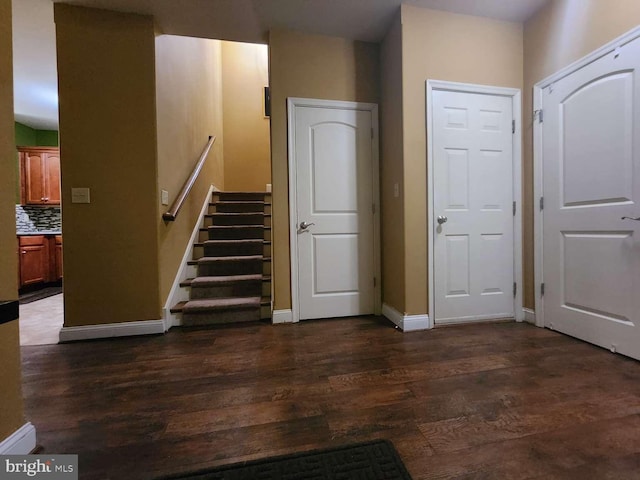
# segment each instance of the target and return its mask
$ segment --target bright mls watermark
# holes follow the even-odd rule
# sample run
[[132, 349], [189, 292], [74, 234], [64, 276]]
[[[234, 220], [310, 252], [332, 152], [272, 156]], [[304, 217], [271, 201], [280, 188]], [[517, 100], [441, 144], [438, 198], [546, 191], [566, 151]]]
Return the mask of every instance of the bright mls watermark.
[[78, 480], [78, 455], [0, 455], [0, 480], [35, 479], [62, 480]]

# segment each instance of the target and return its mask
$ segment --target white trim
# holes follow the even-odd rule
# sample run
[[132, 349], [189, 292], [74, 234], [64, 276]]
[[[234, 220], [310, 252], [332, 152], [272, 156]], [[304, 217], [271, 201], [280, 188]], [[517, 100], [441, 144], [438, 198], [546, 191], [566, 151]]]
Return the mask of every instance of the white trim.
[[284, 309], [282, 310], [273, 310], [272, 315], [272, 324], [278, 324], [293, 323], [292, 309]]
[[524, 317], [524, 321], [535, 325], [536, 323], [536, 315], [535, 311], [527, 308], [523, 308]]
[[514, 280], [517, 284], [516, 295], [514, 299], [514, 312], [515, 320], [519, 322], [524, 321], [524, 315], [522, 309], [524, 284], [523, 280], [522, 223], [523, 208], [521, 167], [522, 163], [522, 116], [521, 93], [519, 89], [471, 84], [434, 80], [426, 80], [427, 144], [427, 170], [428, 204], [427, 208], [428, 242], [428, 269], [429, 316], [432, 328], [435, 323], [435, 293], [434, 284], [435, 280], [434, 257], [434, 224], [435, 226], [433, 195], [434, 191], [433, 176], [433, 140], [430, 134], [433, 130], [433, 115], [430, 107], [433, 90], [441, 90], [511, 97], [512, 101], [512, 112], [516, 127], [513, 137], [513, 199], [518, 202], [514, 222]]
[[59, 337], [60, 343], [82, 340], [105, 338], [142, 335], [163, 334], [165, 331], [165, 322], [163, 318], [158, 320], [138, 321], [114, 323], [90, 325], [71, 327], [63, 327], [60, 332]]
[[197, 242], [200, 228], [204, 225], [204, 215], [208, 213], [209, 205], [214, 191], [220, 191], [214, 185], [210, 185], [197, 221], [187, 245], [171, 289], [166, 301], [163, 309], [164, 327], [166, 332], [173, 326], [178, 326], [182, 325], [181, 314], [171, 313], [171, 308], [179, 302], [189, 300], [189, 287], [180, 287], [180, 284], [188, 278], [195, 276], [194, 267], [187, 264], [193, 257], [194, 244]]
[[[542, 250], [543, 228], [543, 211], [540, 210], [539, 205], [540, 198], [543, 196], [543, 170], [542, 161], [543, 133], [542, 124], [533, 119], [533, 145], [534, 183], [533, 188], [534, 192], [533, 201], [534, 223], [534, 305], [536, 314], [535, 325], [539, 327], [544, 327], [544, 304], [540, 289], [543, 277], [543, 257]], [[533, 97], [533, 107], [534, 111], [542, 109], [542, 89], [538, 86], [534, 86]]]
[[433, 328], [430, 324], [428, 315], [410, 315], [402, 314], [398, 311], [385, 303], [382, 306], [382, 315], [393, 323], [404, 332], [418, 331]]
[[373, 200], [375, 207], [373, 230], [374, 266], [374, 275], [377, 280], [374, 290], [374, 313], [379, 315], [381, 311], [381, 266], [380, 209], [379, 129], [378, 114], [378, 105], [370, 103], [353, 102], [289, 97], [287, 101], [288, 123], [288, 131], [289, 213], [290, 265], [292, 317], [293, 324], [300, 321], [299, 309], [298, 284], [297, 207], [296, 189], [297, 177], [297, 166], [294, 158], [295, 124], [295, 107], [306, 107], [359, 110], [371, 112], [372, 127], [373, 131], [372, 148]]
[[31, 453], [36, 447], [36, 429], [29, 421], [8, 437], [3, 440], [0, 444], [0, 455], [26, 455]]
[[[534, 248], [535, 266], [534, 277], [535, 299], [535, 324], [540, 327], [545, 327], [544, 314], [544, 302], [540, 290], [540, 285], [544, 281], [543, 262], [543, 215], [538, 206], [539, 198], [544, 195], [543, 184], [543, 131], [541, 122], [533, 121], [533, 128], [534, 133], [533, 152], [534, 182]], [[640, 25], [624, 33], [624, 34], [542, 80], [534, 85], [533, 106], [534, 112], [543, 109], [543, 89], [560, 80], [626, 44], [640, 37]]]

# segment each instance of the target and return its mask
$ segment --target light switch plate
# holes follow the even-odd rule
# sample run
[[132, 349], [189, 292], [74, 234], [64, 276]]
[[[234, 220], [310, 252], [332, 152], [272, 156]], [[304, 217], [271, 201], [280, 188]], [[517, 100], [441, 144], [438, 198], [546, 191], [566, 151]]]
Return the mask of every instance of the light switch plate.
[[169, 205], [169, 192], [166, 190], [161, 190], [161, 203], [166, 206]]
[[72, 196], [71, 203], [77, 203], [90, 204], [90, 188], [72, 188], [71, 191]]

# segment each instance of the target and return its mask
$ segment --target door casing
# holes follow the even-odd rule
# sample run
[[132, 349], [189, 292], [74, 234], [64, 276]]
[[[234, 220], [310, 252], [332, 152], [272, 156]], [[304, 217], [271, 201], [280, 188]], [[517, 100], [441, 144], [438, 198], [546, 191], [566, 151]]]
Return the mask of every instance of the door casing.
[[513, 197], [516, 202], [516, 214], [514, 218], [514, 278], [517, 285], [514, 301], [514, 314], [516, 321], [521, 321], [525, 318], [522, 303], [523, 280], [522, 275], [522, 202], [521, 187], [522, 182], [521, 169], [522, 154], [521, 107], [521, 91], [517, 89], [435, 80], [428, 79], [426, 83], [427, 141], [427, 181], [428, 199], [427, 218], [428, 258], [429, 328], [433, 328], [435, 324], [435, 288], [434, 249], [435, 225], [433, 167], [433, 141], [430, 133], [433, 132], [432, 94], [434, 90], [480, 94], [510, 97], [512, 102], [512, 111], [515, 122], [515, 131], [513, 135], [512, 153], [513, 167]]
[[313, 99], [290, 97], [287, 101], [288, 142], [289, 202], [290, 271], [292, 316], [291, 321], [295, 323], [300, 321], [298, 271], [297, 198], [296, 193], [297, 171], [297, 162], [295, 156], [295, 149], [296, 107], [303, 107], [356, 110], [367, 111], [371, 112], [372, 128], [372, 158], [373, 200], [373, 231], [374, 273], [377, 280], [374, 289], [374, 313], [379, 316], [381, 312], [381, 286], [380, 199], [379, 171], [379, 138], [378, 105], [369, 103]]
[[535, 263], [534, 267], [535, 317], [535, 324], [539, 327], [545, 327], [544, 308], [544, 296], [540, 287], [544, 281], [543, 260], [543, 214], [544, 210], [540, 208], [540, 199], [544, 197], [543, 180], [543, 135], [542, 122], [540, 122], [540, 112], [544, 112], [543, 97], [543, 89], [551, 87], [556, 82], [600, 58], [614, 51], [621, 46], [640, 37], [640, 27], [636, 27], [626, 33], [534, 85], [533, 100], [534, 118], [532, 119], [534, 136], [533, 147], [534, 177], [534, 253]]

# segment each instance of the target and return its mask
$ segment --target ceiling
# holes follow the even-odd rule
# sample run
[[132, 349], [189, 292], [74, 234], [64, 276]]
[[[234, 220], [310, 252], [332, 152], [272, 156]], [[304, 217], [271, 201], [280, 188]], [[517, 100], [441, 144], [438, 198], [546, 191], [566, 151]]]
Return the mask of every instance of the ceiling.
[[133, 0], [13, 0], [15, 95], [16, 119], [35, 128], [57, 128], [57, 87], [55, 61], [55, 37], [52, 2], [58, 2], [98, 8], [153, 15], [160, 30], [164, 33], [258, 43], [266, 43], [268, 31], [273, 28], [283, 28], [373, 42], [381, 40], [401, 3], [440, 10], [517, 22], [525, 21], [550, 0]]

